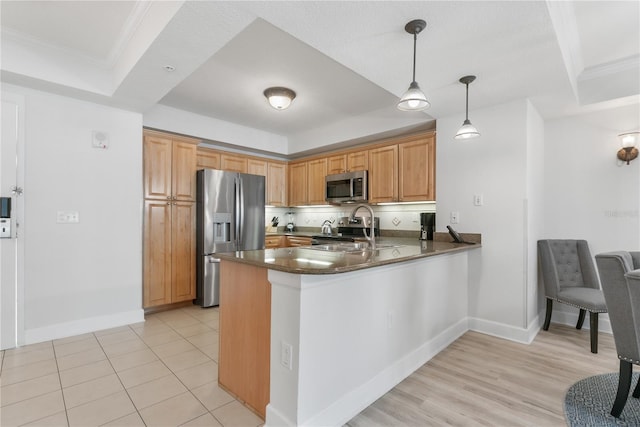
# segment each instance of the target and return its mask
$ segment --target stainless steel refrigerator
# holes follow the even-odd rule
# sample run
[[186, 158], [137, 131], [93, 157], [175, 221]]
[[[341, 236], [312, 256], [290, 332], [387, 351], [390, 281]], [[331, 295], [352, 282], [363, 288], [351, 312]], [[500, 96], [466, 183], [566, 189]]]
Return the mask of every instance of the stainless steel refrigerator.
[[206, 307], [219, 305], [219, 278], [220, 260], [216, 257], [217, 253], [259, 249], [264, 249], [265, 227], [265, 178], [261, 176], [209, 169], [197, 170], [197, 234], [196, 238], [197, 250], [197, 281], [196, 304]]

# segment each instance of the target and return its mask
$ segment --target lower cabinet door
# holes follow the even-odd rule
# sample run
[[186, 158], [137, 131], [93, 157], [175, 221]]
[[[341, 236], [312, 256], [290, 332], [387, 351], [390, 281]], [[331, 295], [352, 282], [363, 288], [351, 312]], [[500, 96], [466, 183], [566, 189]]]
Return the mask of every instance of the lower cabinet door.
[[196, 217], [195, 215], [196, 203], [192, 202], [175, 202], [172, 206], [172, 274], [171, 303], [192, 300], [196, 298], [196, 244], [195, 240], [196, 234], [195, 229]]
[[170, 202], [154, 200], [145, 200], [144, 209], [144, 226], [143, 237], [144, 241], [143, 266], [143, 307], [146, 308], [171, 303], [172, 270], [171, 266], [172, 252], [172, 206]]

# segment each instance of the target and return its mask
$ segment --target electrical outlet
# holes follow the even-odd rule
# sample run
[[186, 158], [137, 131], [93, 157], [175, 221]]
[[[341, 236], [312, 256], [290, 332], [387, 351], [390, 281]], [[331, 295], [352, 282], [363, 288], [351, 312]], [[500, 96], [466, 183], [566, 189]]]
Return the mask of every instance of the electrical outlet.
[[459, 212], [455, 211], [451, 211], [453, 212], [450, 212], [450, 223], [453, 224], [458, 224], [459, 222]]
[[483, 195], [481, 194], [475, 194], [474, 197], [474, 205], [477, 206], [482, 206], [483, 204]]
[[292, 348], [291, 344], [285, 342], [281, 342], [281, 365], [286, 368], [290, 370], [292, 370]]
[[77, 211], [57, 211], [57, 223], [61, 224], [66, 223], [79, 223], [79, 212]]

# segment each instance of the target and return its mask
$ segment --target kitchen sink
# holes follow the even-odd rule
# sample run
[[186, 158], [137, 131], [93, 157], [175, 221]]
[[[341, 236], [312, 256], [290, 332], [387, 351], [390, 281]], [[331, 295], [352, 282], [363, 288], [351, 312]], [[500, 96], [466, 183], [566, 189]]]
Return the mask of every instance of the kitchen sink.
[[[339, 252], [358, 252], [367, 251], [371, 250], [370, 246], [368, 242], [339, 242], [341, 243], [336, 243], [316, 245], [308, 246], [304, 248], [311, 249], [320, 251]], [[376, 250], [383, 249], [387, 249], [400, 247], [402, 245], [382, 244], [376, 244]]]

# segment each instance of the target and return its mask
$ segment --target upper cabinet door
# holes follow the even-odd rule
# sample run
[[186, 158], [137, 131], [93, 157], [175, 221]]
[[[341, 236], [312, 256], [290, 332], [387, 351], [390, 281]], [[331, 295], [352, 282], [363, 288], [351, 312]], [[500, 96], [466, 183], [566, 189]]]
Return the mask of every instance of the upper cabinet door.
[[247, 160], [247, 173], [250, 174], [263, 176], [267, 177], [267, 161], [249, 158]]
[[143, 144], [144, 156], [144, 197], [150, 199], [161, 199], [170, 200], [172, 196], [172, 191], [171, 187], [172, 183], [172, 170], [171, 166], [172, 160], [172, 139], [155, 136], [145, 135]]
[[267, 195], [266, 204], [273, 206], [286, 206], [286, 180], [287, 182], [286, 174], [287, 166], [283, 163], [268, 162], [267, 189]]
[[164, 135], [158, 132], [145, 131], [143, 143], [144, 154], [143, 158], [144, 170], [144, 197], [149, 199], [196, 201], [196, 176], [197, 140]]
[[200, 169], [206, 168], [211, 169], [220, 169], [220, 153], [216, 151], [210, 149], [198, 147], [197, 150], [197, 168]]
[[346, 172], [347, 156], [343, 154], [343, 155], [332, 156], [327, 158], [327, 175], [340, 174]]
[[370, 150], [369, 151], [369, 172], [368, 176], [369, 188], [369, 203], [392, 202], [397, 201], [398, 195], [398, 145], [392, 145]]
[[418, 140], [404, 143], [398, 144], [399, 160], [399, 201], [422, 201], [426, 200], [430, 201], [435, 200], [435, 137], [431, 135]]
[[224, 152], [221, 156], [221, 169], [227, 171], [237, 172], [242, 173], [247, 173], [247, 158], [239, 155], [224, 154]]
[[326, 157], [321, 159], [313, 160], [308, 161], [308, 204], [313, 205], [322, 205], [326, 204], [325, 195], [325, 178], [327, 174], [327, 161]]
[[291, 163], [288, 167], [288, 173], [289, 177], [288, 181], [289, 205], [292, 206], [306, 205], [308, 198], [307, 194], [308, 189], [307, 184], [307, 162], [301, 162], [297, 163]]
[[173, 141], [172, 171], [172, 195], [174, 200], [196, 201], [196, 170], [197, 146], [191, 142]]
[[368, 159], [368, 151], [366, 150], [364, 151], [354, 152], [347, 154], [347, 170], [351, 172], [352, 171], [356, 171], [367, 170], [369, 166]]

